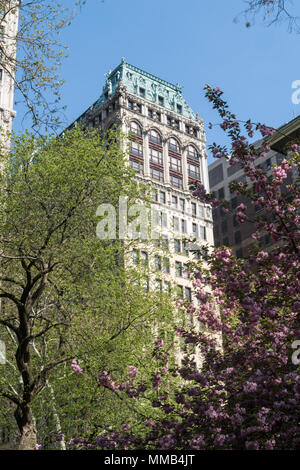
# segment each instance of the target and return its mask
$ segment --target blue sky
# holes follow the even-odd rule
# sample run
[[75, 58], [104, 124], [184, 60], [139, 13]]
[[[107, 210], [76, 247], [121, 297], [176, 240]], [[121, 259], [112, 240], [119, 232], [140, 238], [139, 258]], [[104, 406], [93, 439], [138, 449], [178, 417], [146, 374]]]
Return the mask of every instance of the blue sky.
[[[218, 123], [217, 116], [204, 96], [203, 88], [206, 83], [220, 87], [229, 101], [233, 112], [242, 120], [252, 119], [276, 127], [292, 119], [300, 113], [300, 106], [292, 103], [292, 82], [300, 79], [299, 59], [298, 55], [300, 40], [299, 35], [288, 33], [285, 25], [279, 25], [268, 28], [259, 21], [251, 28], [246, 28], [243, 16], [237, 24], [232, 20], [243, 8], [244, 0], [103, 0], [88, 0], [87, 4], [69, 28], [64, 31], [61, 40], [69, 46], [69, 55], [61, 69], [61, 76], [67, 81], [62, 90], [62, 103], [67, 105], [66, 124], [70, 123], [100, 96], [105, 79], [104, 74], [119, 64], [122, 56], [130, 63], [170, 82], [182, 84], [184, 97], [194, 111], [199, 113], [205, 122], [208, 144], [216, 141], [221, 144], [225, 142], [223, 133], [215, 127], [212, 131], [207, 128], [208, 122]], [[17, 108], [18, 114], [13, 127], [16, 131], [21, 130], [22, 108]], [[72, 0], [64, 0], [65, 5], [72, 4]], [[300, 6], [294, 8], [300, 15]]]

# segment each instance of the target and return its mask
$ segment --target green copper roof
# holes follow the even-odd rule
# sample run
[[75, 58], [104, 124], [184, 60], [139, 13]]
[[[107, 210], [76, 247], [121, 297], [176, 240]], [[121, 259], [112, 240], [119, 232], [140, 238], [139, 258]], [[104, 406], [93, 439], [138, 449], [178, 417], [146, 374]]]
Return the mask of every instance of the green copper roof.
[[121, 64], [114, 69], [106, 74], [106, 81], [101, 95], [95, 104], [96, 107], [100, 106], [113, 94], [121, 79], [129, 94], [137, 95], [151, 103], [158, 105], [168, 110], [192, 120], [196, 121], [195, 115], [182, 96], [182, 88], [179, 84], [175, 85], [168, 82], [127, 63], [123, 57]]

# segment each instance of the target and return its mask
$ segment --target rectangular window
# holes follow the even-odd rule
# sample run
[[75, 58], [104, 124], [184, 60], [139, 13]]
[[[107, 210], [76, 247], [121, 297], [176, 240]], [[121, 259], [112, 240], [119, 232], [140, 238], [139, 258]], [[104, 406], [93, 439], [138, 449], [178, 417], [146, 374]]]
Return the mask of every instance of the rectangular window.
[[178, 130], [180, 130], [180, 125], [179, 120], [175, 120], [174, 123], [174, 127]]
[[194, 237], [198, 237], [198, 233], [197, 224], [193, 223], [192, 225], [192, 229], [193, 235]]
[[173, 217], [173, 227], [174, 231], [179, 231], [179, 218], [174, 216]]
[[224, 188], [220, 188], [218, 191], [218, 198], [223, 200], [225, 195], [224, 192]]
[[172, 195], [172, 206], [173, 208], [177, 208], [178, 199], [177, 196]]
[[190, 302], [191, 300], [191, 288], [187, 287], [185, 287], [185, 299]]
[[177, 104], [177, 111], [180, 115], [182, 112], [182, 105]]
[[174, 242], [174, 249], [175, 253], [181, 253], [181, 241], [177, 239], [175, 239]]
[[161, 263], [161, 257], [157, 255], [155, 257], [155, 270], [157, 271], [161, 271], [162, 266]]
[[160, 106], [163, 106], [164, 104], [164, 98], [162, 96], [158, 96], [158, 102]]
[[128, 108], [131, 110], [133, 110], [133, 102], [129, 100], [128, 101]]
[[206, 240], [206, 227], [204, 226], [200, 226], [200, 238], [204, 240]]
[[130, 141], [130, 153], [134, 155], [142, 157], [143, 155], [143, 149], [141, 144], [137, 142], [133, 141]]
[[175, 264], [175, 268], [176, 276], [178, 277], [182, 277], [182, 263], [178, 261], [176, 261]]
[[164, 178], [163, 175], [163, 171], [150, 167], [150, 174], [153, 179], [159, 181], [163, 182]]
[[158, 194], [157, 190], [153, 189], [152, 192], [152, 199], [154, 202], [158, 202]]
[[187, 125], [185, 125], [185, 131], [188, 135], [190, 132], [190, 127]]
[[170, 175], [170, 182], [172, 186], [173, 184], [173, 186], [178, 188], [181, 189], [183, 188], [183, 185], [182, 178], [172, 175]]
[[160, 192], [160, 202], [161, 204], [165, 204], [166, 202], [166, 196], [165, 192], [161, 191]]
[[183, 273], [183, 278], [188, 279], [190, 278], [189, 268], [187, 264], [184, 264], [183, 266], [183, 270], [182, 275]]
[[183, 199], [179, 199], [179, 204], [180, 208], [184, 213], [185, 207], [185, 200]]
[[166, 121], [167, 121], [167, 125], [171, 127], [172, 125], [172, 120], [170, 116], [167, 116]]
[[161, 165], [163, 165], [163, 163], [162, 152], [152, 148], [150, 148], [150, 160], [154, 163]]
[[138, 172], [136, 173], [143, 174], [143, 164], [144, 163], [140, 162], [130, 159], [130, 167], [136, 171]]
[[156, 113], [156, 118], [160, 123], [161, 121], [161, 113], [157, 112]]
[[137, 103], [136, 106], [136, 111], [140, 113], [142, 113], [142, 106], [141, 105]]
[[162, 290], [162, 281], [160, 279], [156, 279], [155, 282], [155, 290], [161, 292]]
[[153, 113], [152, 109], [149, 109], [148, 107], [148, 116], [149, 118], [153, 118]]
[[181, 298], [183, 298], [183, 286], [177, 285], [177, 289], [176, 287], [178, 297]]
[[178, 217], [174, 217], [173, 215], [173, 230], [175, 230], [175, 232], [179, 232], [179, 221]]
[[161, 227], [167, 227], [167, 213], [163, 212], [158, 213], [160, 214], [160, 223]]
[[187, 220], [183, 219], [181, 221], [181, 231], [182, 233], [186, 233], [186, 221]]
[[189, 177], [196, 179], [200, 179], [200, 170], [199, 166], [188, 163], [188, 173]]
[[191, 205], [192, 215], [195, 216], [196, 216], [196, 211], [197, 213], [196, 208], [197, 206], [195, 205], [197, 204], [192, 202]]
[[148, 256], [147, 252], [143, 251], [141, 251], [141, 257], [140, 255], [141, 260], [141, 264], [145, 267], [149, 266], [148, 265]]
[[145, 89], [140, 87], [139, 90], [139, 92], [140, 96], [145, 97]]

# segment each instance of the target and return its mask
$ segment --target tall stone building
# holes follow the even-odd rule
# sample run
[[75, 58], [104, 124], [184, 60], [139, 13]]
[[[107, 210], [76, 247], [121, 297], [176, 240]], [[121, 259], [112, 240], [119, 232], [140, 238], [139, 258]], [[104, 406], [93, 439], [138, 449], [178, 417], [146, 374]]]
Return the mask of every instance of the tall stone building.
[[[129, 149], [128, 163], [136, 172], [137, 179], [151, 185], [153, 201], [156, 208], [156, 221], [161, 240], [156, 241], [153, 255], [141, 247], [133, 248], [132, 260], [136, 265], [140, 262], [152, 266], [153, 275], [149, 281], [153, 288], [160, 290], [169, 290], [170, 283], [177, 286], [180, 296], [188, 300], [192, 298], [192, 286], [186, 268], [187, 261], [205, 254], [205, 248], [213, 243], [213, 232], [211, 208], [200, 203], [192, 196], [190, 188], [191, 183], [202, 182], [207, 190], [209, 186], [204, 126], [198, 114], [196, 116], [183, 98], [181, 87], [168, 82], [127, 63], [123, 58], [121, 64], [106, 74], [106, 81], [100, 98], [76, 120], [91, 128], [100, 127], [105, 130], [116, 124], [121, 127], [124, 134], [128, 136]], [[193, 240], [197, 243], [188, 244], [188, 240]]]
[[[9, 139], [7, 135], [12, 130], [12, 123], [16, 113], [13, 108], [14, 104], [14, 89], [16, 46], [16, 39], [18, 27], [18, 16], [19, 12], [17, 7], [13, 8], [13, 5], [18, 3], [14, 0], [7, 2], [1, 2], [0, 5], [0, 117], [1, 143], [8, 147], [9, 147]], [[7, 9], [3, 6], [6, 5]]]

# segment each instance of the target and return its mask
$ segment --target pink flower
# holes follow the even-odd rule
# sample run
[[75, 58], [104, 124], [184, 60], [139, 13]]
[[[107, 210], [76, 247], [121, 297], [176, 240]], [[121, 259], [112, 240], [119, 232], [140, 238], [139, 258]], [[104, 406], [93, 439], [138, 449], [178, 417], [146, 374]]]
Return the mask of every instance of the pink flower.
[[259, 445], [257, 441], [246, 441], [245, 445], [247, 450], [259, 450]]
[[293, 144], [292, 146], [291, 144], [291, 151], [294, 152], [298, 152], [298, 150], [299, 146], [297, 144]]
[[134, 366], [130, 366], [129, 368], [130, 370], [128, 374], [129, 377], [134, 378], [136, 377], [137, 373], [137, 368]]
[[79, 375], [82, 375], [83, 374], [83, 370], [78, 364], [76, 360], [74, 360], [76, 359], [72, 360], [71, 367], [73, 371]]

